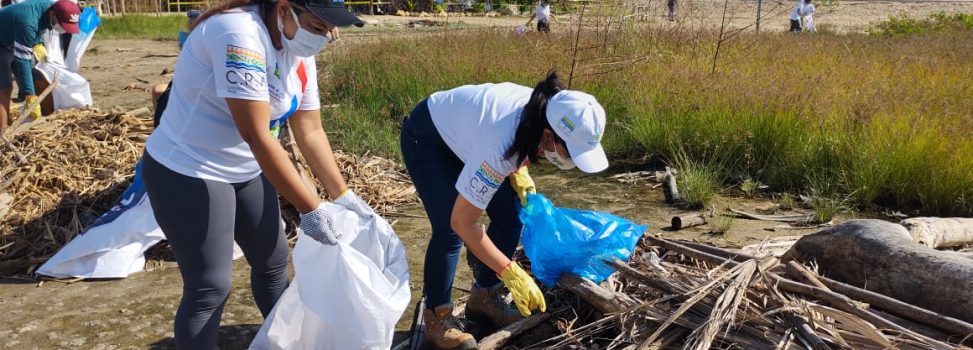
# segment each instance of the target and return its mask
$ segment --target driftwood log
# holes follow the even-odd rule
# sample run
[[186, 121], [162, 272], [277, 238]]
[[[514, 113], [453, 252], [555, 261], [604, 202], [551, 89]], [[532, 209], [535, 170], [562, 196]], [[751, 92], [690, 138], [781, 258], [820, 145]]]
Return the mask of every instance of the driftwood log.
[[528, 331], [534, 327], [548, 320], [552, 314], [549, 313], [538, 313], [526, 318], [518, 321], [505, 327], [493, 334], [482, 339], [478, 343], [478, 350], [488, 350], [501, 349], [511, 339], [519, 335]]
[[707, 223], [705, 217], [700, 213], [691, 213], [672, 217], [671, 222], [671, 228], [674, 230], [679, 230], [685, 228], [703, 225]]
[[921, 217], [905, 219], [899, 223], [907, 229], [914, 240], [928, 247], [936, 249], [957, 247], [961, 247], [969, 244], [973, 244], [973, 218], [950, 218]]
[[667, 204], [674, 204], [682, 200], [677, 187], [677, 180], [676, 178], [677, 174], [676, 170], [666, 167], [665, 175], [663, 185], [663, 190], [665, 198]]
[[937, 313], [954, 317], [967, 322], [973, 322], [973, 261], [945, 252], [936, 251], [913, 241], [909, 233], [903, 226], [879, 220], [851, 220], [825, 230], [801, 238], [784, 257], [784, 259], [817, 264], [820, 274], [845, 283], [864, 288]]
[[599, 286], [590, 280], [573, 274], [564, 273], [560, 278], [558, 282], [558, 286], [570, 291], [603, 313], [612, 313], [621, 311], [636, 304], [635, 301], [626, 295], [610, 291]]

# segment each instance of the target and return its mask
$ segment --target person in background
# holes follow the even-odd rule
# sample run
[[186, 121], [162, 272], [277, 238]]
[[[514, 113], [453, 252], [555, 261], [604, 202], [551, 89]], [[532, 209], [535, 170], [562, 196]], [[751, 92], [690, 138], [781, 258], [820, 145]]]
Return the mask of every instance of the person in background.
[[196, 20], [177, 60], [170, 97], [158, 127], [150, 134], [142, 160], [142, 179], [152, 204], [153, 215], [174, 251], [183, 282], [183, 292], [173, 325], [176, 346], [180, 349], [216, 349], [222, 310], [231, 290], [233, 243], [237, 242], [250, 266], [250, 281], [253, 298], [262, 315], [267, 316], [288, 285], [288, 243], [283, 230], [278, 193], [298, 209], [302, 234], [323, 244], [336, 245], [340, 238], [320, 198], [306, 186], [297, 169], [290, 161], [278, 138], [282, 126], [287, 122], [311, 170], [335, 203], [363, 216], [376, 214], [344, 182], [321, 121], [315, 56], [327, 43], [326, 33], [334, 26], [365, 25], [335, 0], [232, 0], [214, 6]]
[[[475, 349], [477, 344], [473, 336], [465, 332], [452, 312], [451, 293], [460, 250], [464, 245], [484, 266], [476, 270], [466, 310], [467, 318], [479, 318], [500, 328], [547, 307], [544, 296], [535, 282], [512, 258], [520, 239], [522, 227], [519, 214], [527, 193], [534, 192], [534, 185], [527, 172], [527, 164], [536, 163], [541, 156], [563, 171], [577, 167], [584, 172], [593, 173], [607, 169], [608, 162], [600, 142], [606, 125], [605, 111], [593, 96], [579, 91], [565, 90], [557, 74], [552, 72], [533, 88], [510, 83], [468, 85], [434, 93], [417, 105], [401, 127], [400, 144], [404, 161], [432, 226], [432, 232], [424, 261], [424, 279], [426, 338], [442, 349]], [[512, 293], [516, 309], [512, 308], [504, 299], [504, 285]], [[485, 210], [491, 220], [486, 230], [478, 222]]]
[[812, 0], [805, 0], [805, 4], [803, 8], [801, 13], [802, 17], [803, 30], [809, 32], [816, 32], [816, 28], [814, 22], [813, 15], [815, 11], [815, 7], [812, 3]]
[[[171, 81], [167, 84], [158, 84], [154, 86], [151, 93], [154, 113], [154, 125], [158, 126], [162, 113], [167, 102], [169, 94], [171, 90], [172, 83]], [[187, 12], [187, 29], [192, 27], [193, 24], [202, 12], [195, 10], [191, 10]], [[188, 32], [179, 31], [178, 44], [180, 50], [188, 36]], [[162, 108], [158, 107], [162, 104]]]
[[667, 0], [668, 16], [668, 20], [671, 21], [675, 21], [677, 2], [677, 0]]
[[537, 21], [537, 32], [550, 33], [550, 20], [557, 20], [551, 10], [551, 4], [550, 0], [541, 0], [536, 7], [532, 15], [525, 25], [527, 28], [536, 17]]
[[[39, 61], [45, 61], [47, 52], [43, 44], [43, 36], [51, 32], [79, 34], [79, 22], [81, 10], [76, 3], [69, 0], [61, 0], [54, 2], [50, 0], [29, 0], [24, 2], [3, 7], [0, 11], [0, 130], [5, 129], [12, 120], [10, 107], [13, 90], [13, 80], [16, 79], [18, 87], [25, 95], [24, 104], [25, 108], [35, 102], [37, 98], [32, 73], [35, 58]], [[41, 117], [40, 103], [30, 110], [28, 116], [35, 120]], [[17, 72], [15, 79], [13, 73]]]
[[804, 0], [798, 0], [797, 4], [791, 13], [790, 18], [790, 27], [789, 31], [793, 33], [797, 33], [801, 31], [801, 18], [804, 5]]

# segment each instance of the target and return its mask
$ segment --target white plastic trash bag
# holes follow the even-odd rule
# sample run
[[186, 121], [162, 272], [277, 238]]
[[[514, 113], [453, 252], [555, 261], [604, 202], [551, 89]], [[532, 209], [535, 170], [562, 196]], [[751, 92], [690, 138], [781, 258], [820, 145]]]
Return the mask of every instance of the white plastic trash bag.
[[69, 71], [76, 73], [80, 71], [81, 60], [92, 40], [95, 30], [93, 28], [92, 31], [87, 33], [81, 32], [72, 36], [65, 61], [65, 65]]
[[50, 62], [41, 62], [35, 66], [49, 81], [53, 82], [56, 76], [58, 82], [51, 93], [53, 97], [54, 109], [59, 110], [88, 107], [93, 105], [93, 100], [91, 95], [89, 82], [79, 74], [72, 72], [60, 63]]
[[[144, 252], [166, 238], [155, 220], [149, 199], [141, 179], [140, 163], [136, 168], [132, 184], [124, 192], [120, 200], [85, 231], [76, 236], [36, 271], [38, 275], [60, 278], [124, 278], [132, 274], [143, 270], [145, 262]], [[234, 243], [234, 260], [242, 256], [242, 250]]]
[[53, 82], [56, 75], [59, 84], [51, 91], [55, 110], [60, 110], [93, 106], [93, 100], [90, 90], [89, 82], [78, 73], [81, 59], [94, 34], [94, 29], [89, 33], [81, 33], [73, 35], [67, 51], [67, 58], [62, 54], [61, 45], [61, 37], [53, 31], [48, 31], [43, 39], [48, 55], [45, 61], [37, 64], [35, 68], [44, 75], [48, 82]]
[[344, 236], [336, 246], [326, 246], [300, 232], [294, 252], [295, 277], [268, 317], [250, 346], [250, 350], [291, 349], [349, 350], [354, 349], [389, 349], [392, 344], [395, 325], [410, 302], [409, 275], [405, 249], [387, 221], [376, 215], [365, 217], [335, 204], [322, 204], [334, 220], [334, 229]]

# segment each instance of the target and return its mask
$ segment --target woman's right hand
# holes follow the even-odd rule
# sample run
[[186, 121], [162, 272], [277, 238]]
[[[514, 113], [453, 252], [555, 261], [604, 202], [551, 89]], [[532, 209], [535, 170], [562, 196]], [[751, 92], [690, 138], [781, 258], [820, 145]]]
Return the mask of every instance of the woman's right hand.
[[543, 294], [533, 278], [524, 271], [517, 262], [512, 261], [509, 265], [500, 272], [499, 277], [511, 293], [515, 304], [522, 316], [526, 317], [530, 316], [532, 310], [546, 311], [546, 303]]
[[325, 245], [336, 245], [341, 237], [339, 233], [334, 230], [331, 216], [326, 211], [323, 206], [318, 206], [317, 208], [307, 213], [300, 214], [300, 229], [308, 236]]

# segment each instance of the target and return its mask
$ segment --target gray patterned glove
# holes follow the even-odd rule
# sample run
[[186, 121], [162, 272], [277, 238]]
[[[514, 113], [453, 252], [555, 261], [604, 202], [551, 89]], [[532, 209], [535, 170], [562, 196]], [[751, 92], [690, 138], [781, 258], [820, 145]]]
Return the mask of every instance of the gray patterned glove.
[[325, 210], [323, 206], [320, 206], [313, 211], [300, 215], [300, 229], [308, 236], [325, 245], [336, 245], [342, 236], [334, 230], [331, 217]]
[[375, 215], [374, 210], [350, 189], [348, 189], [338, 198], [333, 202], [337, 205], [339, 205], [357, 213], [362, 216], [367, 217]]

